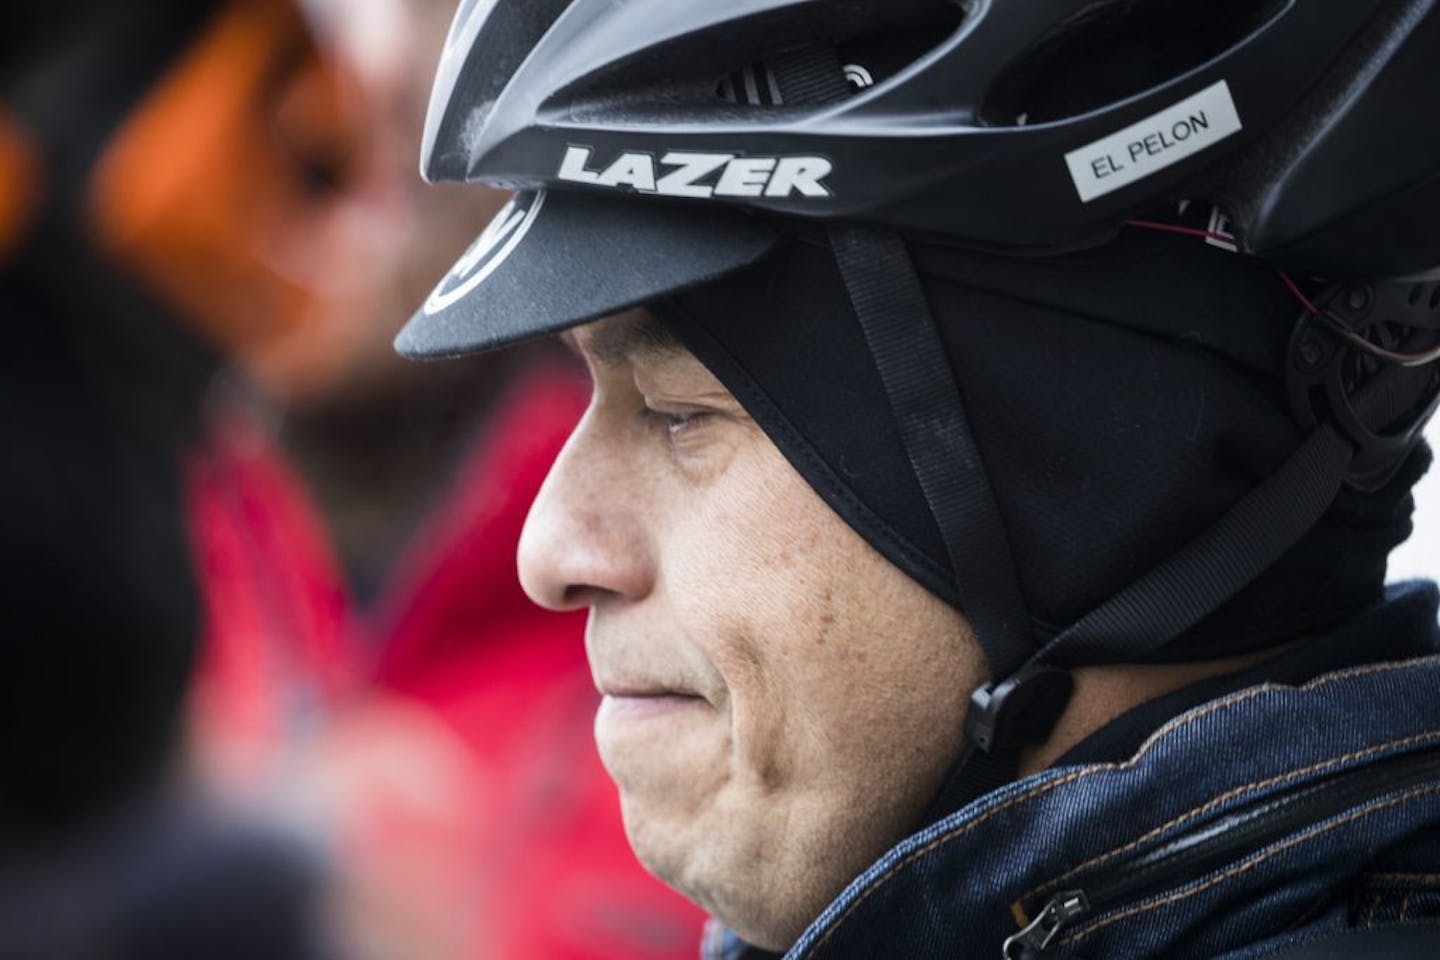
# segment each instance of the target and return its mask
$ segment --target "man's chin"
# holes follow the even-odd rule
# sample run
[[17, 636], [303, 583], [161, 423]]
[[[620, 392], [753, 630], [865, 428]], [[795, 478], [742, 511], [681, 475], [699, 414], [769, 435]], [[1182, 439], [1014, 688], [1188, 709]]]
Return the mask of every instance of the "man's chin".
[[742, 826], [732, 818], [683, 815], [674, 810], [651, 802], [647, 795], [636, 796], [621, 789], [622, 815], [627, 837], [638, 860], [652, 875], [700, 907], [753, 946], [781, 953], [802, 934], [809, 921], [798, 922], [780, 916], [789, 907], [787, 895], [773, 896], [776, 884], [768, 882], [767, 864], [738, 853], [747, 843], [734, 833]]
[[648, 803], [622, 788], [620, 792], [622, 819], [626, 835], [633, 853], [646, 870], [667, 885], [706, 910], [715, 913], [715, 907], [707, 893], [708, 885], [701, 881], [691, 863], [697, 855], [696, 838], [688, 834], [696, 827], [693, 821], [688, 824], [668, 820]]

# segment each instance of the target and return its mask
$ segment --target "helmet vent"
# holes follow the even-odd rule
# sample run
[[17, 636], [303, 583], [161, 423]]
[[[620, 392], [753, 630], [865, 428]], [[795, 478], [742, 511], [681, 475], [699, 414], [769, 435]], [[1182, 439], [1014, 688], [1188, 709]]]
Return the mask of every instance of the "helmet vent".
[[1180, 77], [1228, 51], [1287, 8], [1293, 0], [1213, 0], [1199, 5], [1191, 0], [1100, 0], [1090, 3], [1030, 49], [996, 80], [979, 114], [986, 123], [999, 126], [1017, 125], [1021, 116], [1029, 125], [1072, 118], [1144, 93]]
[[778, 80], [774, 73], [764, 62], [752, 62], [741, 69], [733, 72], [720, 81], [717, 87], [717, 94], [724, 102], [755, 107], [771, 107], [783, 104], [783, 98]]

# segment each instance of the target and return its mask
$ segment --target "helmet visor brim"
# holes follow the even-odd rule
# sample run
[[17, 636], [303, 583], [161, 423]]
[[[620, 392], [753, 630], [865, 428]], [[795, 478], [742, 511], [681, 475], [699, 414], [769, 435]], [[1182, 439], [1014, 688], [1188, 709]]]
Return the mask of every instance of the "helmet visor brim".
[[440, 358], [482, 352], [561, 331], [726, 276], [760, 261], [776, 244], [780, 233], [761, 219], [734, 211], [613, 197], [539, 191], [518, 193], [465, 253], [395, 339], [398, 353], [413, 359]]

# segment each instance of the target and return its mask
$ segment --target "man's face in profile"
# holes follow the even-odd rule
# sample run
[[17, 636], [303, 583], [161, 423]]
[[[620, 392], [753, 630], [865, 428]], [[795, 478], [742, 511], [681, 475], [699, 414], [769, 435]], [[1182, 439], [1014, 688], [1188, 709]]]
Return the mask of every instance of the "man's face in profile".
[[590, 608], [586, 645], [595, 681], [604, 698], [595, 722], [599, 753], [619, 787], [629, 840], [644, 864], [759, 946], [782, 950], [864, 868], [913, 827], [956, 758], [968, 694], [981, 680], [980, 660], [962, 617], [884, 560], [823, 503], [719, 381], [653, 319], [634, 312], [584, 326], [569, 337], [593, 377], [593, 399], [534, 504], [520, 548], [521, 579], [536, 602], [556, 609]]

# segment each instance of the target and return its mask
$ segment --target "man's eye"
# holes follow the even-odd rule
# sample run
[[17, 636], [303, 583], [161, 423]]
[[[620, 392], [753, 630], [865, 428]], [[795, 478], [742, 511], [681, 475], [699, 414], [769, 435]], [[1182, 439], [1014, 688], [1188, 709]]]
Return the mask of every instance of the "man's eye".
[[654, 423], [665, 428], [672, 439], [677, 438], [708, 420], [714, 415], [709, 412], [694, 410], [668, 410], [645, 406], [644, 411], [645, 416]]

